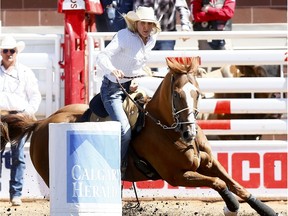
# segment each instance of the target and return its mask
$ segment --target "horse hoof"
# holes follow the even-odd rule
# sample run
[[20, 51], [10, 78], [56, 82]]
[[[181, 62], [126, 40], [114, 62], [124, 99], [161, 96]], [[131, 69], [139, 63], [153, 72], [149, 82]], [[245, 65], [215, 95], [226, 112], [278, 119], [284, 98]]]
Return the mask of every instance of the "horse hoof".
[[234, 212], [231, 212], [227, 207], [226, 205], [223, 210], [224, 211], [224, 215], [227, 216], [237, 216], [238, 215], [238, 211]]

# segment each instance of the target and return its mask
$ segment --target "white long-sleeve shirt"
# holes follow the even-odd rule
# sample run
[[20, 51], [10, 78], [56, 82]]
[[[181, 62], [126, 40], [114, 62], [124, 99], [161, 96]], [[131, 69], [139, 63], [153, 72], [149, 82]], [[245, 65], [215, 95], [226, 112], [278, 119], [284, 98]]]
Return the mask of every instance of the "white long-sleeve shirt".
[[20, 63], [16, 63], [15, 67], [6, 71], [2, 64], [0, 68], [0, 109], [7, 110], [24, 111], [31, 115], [35, 114], [38, 109], [41, 102], [41, 94], [38, 87], [38, 81], [34, 74], [32, 70], [26, 66]]
[[[111, 75], [111, 72], [116, 69], [122, 70], [127, 77], [132, 77], [145, 74], [143, 69], [145, 65], [149, 53], [155, 45], [157, 35], [151, 35], [148, 41], [145, 45], [140, 37], [137, 33], [132, 32], [126, 28], [118, 31], [111, 41], [104, 50], [99, 53], [96, 58], [96, 63], [97, 71], [101, 71], [110, 81], [115, 82], [117, 81], [114, 75]], [[126, 79], [121, 79], [120, 82], [123, 83], [129, 81]]]

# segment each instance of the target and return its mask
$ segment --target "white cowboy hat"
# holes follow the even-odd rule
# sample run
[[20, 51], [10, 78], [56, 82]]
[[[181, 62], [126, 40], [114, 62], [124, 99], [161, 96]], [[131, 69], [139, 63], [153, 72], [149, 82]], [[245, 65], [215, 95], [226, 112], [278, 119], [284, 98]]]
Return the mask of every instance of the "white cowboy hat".
[[148, 7], [140, 6], [135, 10], [137, 11], [129, 11], [125, 17], [130, 23], [134, 23], [137, 21], [150, 22], [154, 23], [157, 29], [157, 31], [161, 31], [160, 23], [159, 22], [156, 17], [154, 13], [154, 9], [152, 7]]
[[9, 36], [5, 36], [0, 46], [0, 49], [12, 49], [16, 48], [18, 52], [19, 53], [23, 51], [25, 47], [25, 43], [23, 41], [15, 42], [17, 41], [13, 38], [15, 37]]

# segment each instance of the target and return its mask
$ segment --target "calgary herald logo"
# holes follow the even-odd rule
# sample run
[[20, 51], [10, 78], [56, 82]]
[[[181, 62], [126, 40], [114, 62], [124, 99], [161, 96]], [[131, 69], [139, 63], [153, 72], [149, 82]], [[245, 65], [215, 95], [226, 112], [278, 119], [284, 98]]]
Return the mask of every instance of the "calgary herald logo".
[[119, 135], [94, 133], [82, 131], [67, 131], [67, 170], [66, 168], [67, 176], [67, 203], [112, 203], [118, 202], [121, 198], [120, 156], [120, 152]]

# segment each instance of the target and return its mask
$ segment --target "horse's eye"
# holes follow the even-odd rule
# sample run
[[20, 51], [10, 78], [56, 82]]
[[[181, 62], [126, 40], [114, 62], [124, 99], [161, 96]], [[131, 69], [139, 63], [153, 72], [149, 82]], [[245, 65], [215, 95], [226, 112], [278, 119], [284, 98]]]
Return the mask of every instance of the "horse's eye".
[[173, 96], [175, 98], [179, 97], [179, 96], [178, 92], [174, 91]]

